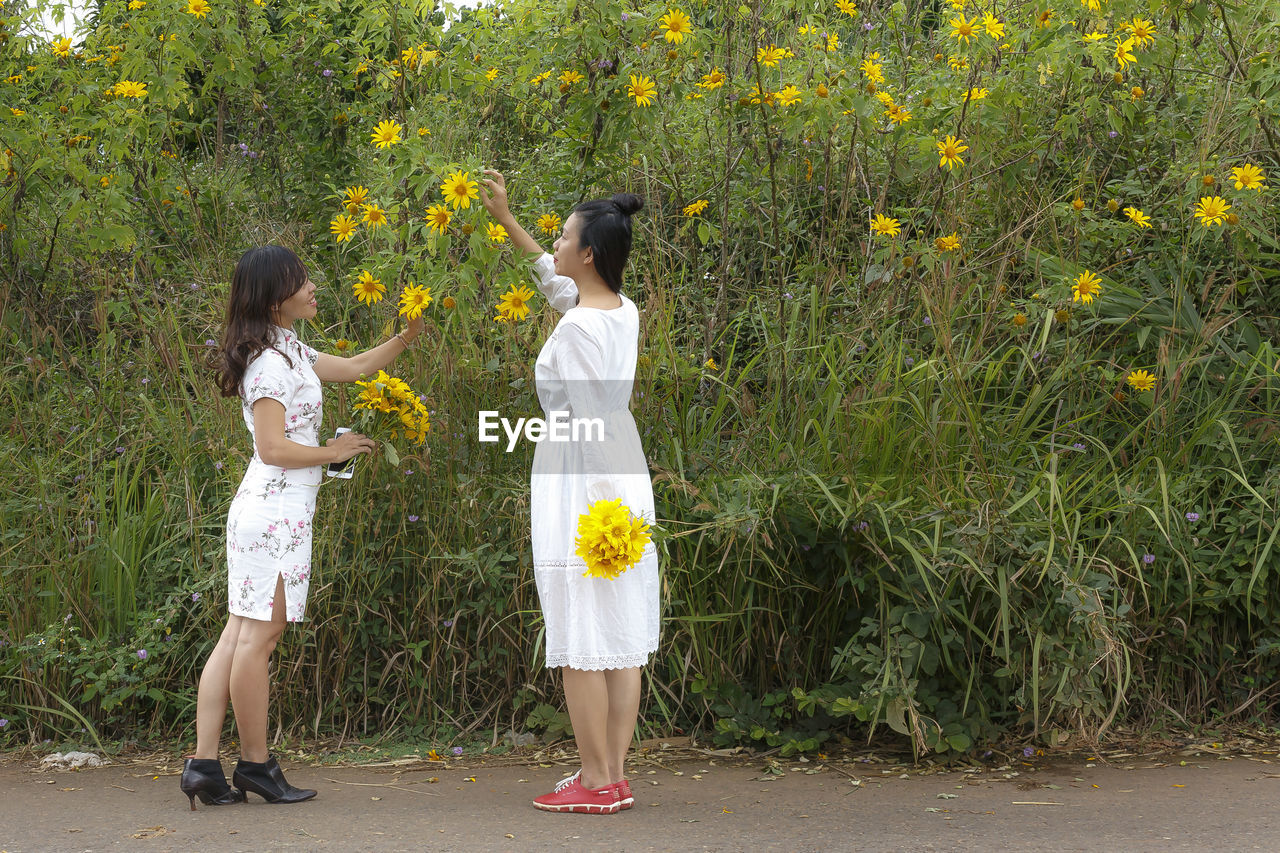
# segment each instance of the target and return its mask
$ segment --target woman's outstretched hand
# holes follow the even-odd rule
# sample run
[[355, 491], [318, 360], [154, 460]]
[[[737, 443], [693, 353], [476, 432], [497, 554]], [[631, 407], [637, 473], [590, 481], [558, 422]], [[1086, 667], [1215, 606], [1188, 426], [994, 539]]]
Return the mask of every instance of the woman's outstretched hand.
[[495, 170], [485, 169], [482, 173], [487, 176], [483, 181], [484, 190], [481, 191], [481, 202], [490, 216], [504, 225], [511, 217], [504, 176]]
[[327, 440], [326, 445], [336, 453], [333, 462], [344, 462], [361, 453], [370, 453], [376, 448], [376, 443], [365, 435], [353, 432], [347, 432], [336, 438]]

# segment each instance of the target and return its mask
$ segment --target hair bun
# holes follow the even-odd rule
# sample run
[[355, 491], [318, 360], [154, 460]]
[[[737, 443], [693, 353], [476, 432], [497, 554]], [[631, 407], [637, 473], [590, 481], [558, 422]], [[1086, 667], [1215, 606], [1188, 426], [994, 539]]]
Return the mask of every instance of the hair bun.
[[624, 215], [630, 216], [644, 208], [644, 200], [635, 194], [629, 193], [615, 193], [610, 200]]

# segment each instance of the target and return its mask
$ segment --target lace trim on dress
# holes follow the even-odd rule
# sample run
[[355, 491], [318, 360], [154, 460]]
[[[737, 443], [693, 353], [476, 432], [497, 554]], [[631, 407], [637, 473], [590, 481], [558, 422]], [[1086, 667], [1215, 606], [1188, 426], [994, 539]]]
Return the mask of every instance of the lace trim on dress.
[[578, 670], [593, 671], [639, 667], [647, 665], [650, 656], [656, 649], [657, 644], [655, 639], [651, 644], [653, 649], [647, 652], [599, 657], [580, 657], [568, 654], [547, 655], [546, 662], [546, 668], [554, 668], [567, 666]]

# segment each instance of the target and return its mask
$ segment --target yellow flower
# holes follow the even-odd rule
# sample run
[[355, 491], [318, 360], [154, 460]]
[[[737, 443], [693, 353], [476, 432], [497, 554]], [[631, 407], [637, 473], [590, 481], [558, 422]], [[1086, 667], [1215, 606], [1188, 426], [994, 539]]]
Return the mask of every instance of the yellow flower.
[[506, 242], [508, 235], [505, 227], [500, 224], [490, 222], [486, 226], [486, 235], [491, 242], [496, 244]]
[[839, 47], [839, 35], [834, 33], [829, 33], [826, 38], [825, 46], [821, 45], [818, 46], [828, 52], [835, 52]]
[[959, 16], [949, 21], [952, 27], [951, 37], [966, 43], [970, 41], [971, 37], [975, 35], [977, 20], [976, 16], [973, 20], [966, 20], [965, 16], [962, 11]]
[[340, 338], [334, 342], [334, 348], [340, 353], [344, 353], [352, 348], [352, 343], [348, 339]]
[[948, 64], [951, 69], [957, 71], [969, 69], [969, 63], [965, 58], [958, 55], [951, 55], [948, 59]]
[[1096, 12], [1100, 11], [1101, 5], [1101, 0], [1081, 0], [1082, 6], [1092, 11]]
[[959, 251], [960, 247], [960, 240], [958, 236], [958, 232], [953, 232], [952, 234], [936, 238], [935, 243], [935, 248], [941, 252], [950, 252]]
[[1205, 227], [1219, 225], [1226, 221], [1227, 213], [1230, 209], [1231, 205], [1227, 203], [1225, 199], [1217, 196], [1203, 197], [1196, 203], [1194, 214]]
[[127, 6], [128, 9], [134, 11], [142, 9], [146, 6], [146, 0], [130, 0]]
[[1135, 17], [1133, 20], [1123, 25], [1132, 35], [1136, 47], [1142, 49], [1147, 47], [1154, 42], [1155, 28], [1152, 21]]
[[410, 320], [417, 319], [432, 300], [429, 287], [417, 286], [411, 282], [403, 291], [400, 298], [399, 316], [403, 316]]
[[1232, 178], [1236, 190], [1250, 189], [1260, 191], [1265, 187], [1266, 176], [1260, 168], [1248, 163], [1242, 166], [1232, 168]]
[[1093, 31], [1083, 36], [1084, 43], [1091, 43], [1107, 39], [1107, 34], [1099, 31]]
[[446, 309], [452, 309], [456, 307], [456, 300], [451, 296], [446, 296], [442, 301], [442, 306]]
[[994, 39], [1002, 39], [1005, 34], [1005, 24], [992, 14], [986, 13], [983, 19], [983, 26], [988, 36]]
[[383, 225], [387, 224], [388, 220], [385, 211], [375, 204], [367, 204], [363, 206], [364, 214], [362, 221], [371, 229], [375, 229]]
[[1047, 28], [1055, 14], [1053, 10], [1047, 9], [1038, 14], [1036, 21], [1037, 28]]
[[966, 99], [970, 101], [974, 101], [983, 99], [989, 95], [989, 89], [975, 87], [974, 88], [970, 88], [966, 94]]
[[425, 218], [431, 229], [438, 234], [444, 233], [447, 229], [451, 220], [452, 214], [448, 208], [442, 204], [436, 204], [428, 207]]
[[1141, 210], [1131, 206], [1124, 208], [1124, 212], [1129, 219], [1142, 228], [1152, 228], [1151, 222], [1148, 216], [1144, 214]]
[[583, 80], [583, 76], [580, 72], [570, 70], [562, 73], [559, 77], [560, 81], [567, 86], [579, 82]]
[[900, 232], [900, 222], [896, 219], [888, 217], [882, 214], [876, 214], [873, 218], [871, 224], [872, 231], [877, 235], [893, 237], [897, 236]]
[[1085, 206], [1085, 201], [1081, 198], [1078, 197], [1073, 200], [1071, 204], [1074, 210], [1078, 212], [1083, 210]]
[[855, 1], [853, 0], [837, 0], [836, 5], [837, 10], [851, 17], [857, 16], [858, 12]]
[[371, 136], [371, 142], [379, 148], [386, 148], [399, 143], [402, 126], [394, 120], [384, 120], [377, 125]]
[[718, 365], [713, 358], [708, 358], [703, 367], [710, 370], [716, 371], [720, 370]]
[[722, 87], [727, 79], [725, 74], [717, 67], [713, 69], [713, 71], [703, 76], [702, 80], [696, 85], [700, 88], [708, 90], [713, 90]]
[[10, 109], [13, 116], [16, 117], [24, 116], [26, 114], [25, 111], [20, 109], [11, 107]]
[[349, 240], [357, 228], [357, 224], [355, 220], [344, 214], [339, 214], [336, 218], [331, 221], [330, 229], [335, 238], [336, 242], [341, 243]]
[[676, 44], [681, 44], [686, 35], [692, 35], [692, 28], [690, 20], [681, 10], [670, 9], [659, 21], [665, 30], [664, 37], [667, 41]]
[[963, 165], [964, 161], [958, 156], [969, 148], [962, 144], [962, 140], [948, 134], [944, 140], [936, 143], [937, 149], [941, 156], [940, 167], [945, 167], [951, 170], [956, 165]]
[[204, 19], [211, 8], [207, 0], [189, 0], [189, 1], [184, 11], [197, 17]]
[[894, 104], [885, 112], [895, 124], [900, 126], [908, 122], [911, 117], [910, 111], [903, 105]]
[[549, 78], [552, 72], [546, 71], [536, 75], [529, 81], [531, 85], [537, 86]]
[[1012, 322], [1014, 326], [1019, 328], [1023, 327], [1027, 324], [1028, 320], [1027, 316], [1021, 312], [1016, 312], [1012, 318]]
[[1136, 61], [1136, 59], [1132, 51], [1134, 44], [1134, 38], [1127, 38], [1118, 42], [1115, 53], [1115, 57], [1122, 70], [1127, 69], [1127, 65]]
[[825, 84], [820, 83], [815, 90], [815, 95], [819, 98], [826, 99], [829, 95], [829, 91]]
[[[16, 74], [6, 78], [6, 82], [12, 84], [16, 84], [20, 82], [22, 78], [22, 74]], [[66, 109], [63, 107], [59, 109]]]
[[498, 68], [491, 68], [486, 72], [485, 76], [488, 81], [492, 81], [496, 79], [499, 73]]
[[145, 83], [126, 80], [122, 80], [113, 87], [113, 92], [119, 97], [143, 98], [148, 94]]
[[472, 180], [467, 172], [459, 171], [450, 174], [440, 187], [444, 199], [456, 209], [461, 208], [469, 208], [473, 198], [478, 198], [478, 184]]
[[650, 106], [656, 91], [656, 85], [651, 78], [643, 75], [639, 76], [631, 75], [627, 91], [629, 97], [633, 98], [637, 106]]
[[785, 55], [784, 49], [780, 49], [775, 45], [771, 44], [766, 48], [758, 48], [756, 56], [756, 61], [769, 67], [777, 67], [780, 61]]
[[1139, 86], [1134, 85], [1130, 91], [1131, 97], [1135, 100], [1142, 99], [1145, 95], [1145, 91]]
[[884, 78], [881, 65], [868, 59], [863, 61], [860, 66], [861, 71], [864, 77], [874, 83], [880, 84], [884, 82]]
[[559, 233], [562, 223], [561, 219], [555, 212], [548, 212], [541, 215], [538, 219], [536, 224], [543, 233], [549, 235], [555, 235]]
[[684, 215], [689, 216], [695, 216], [700, 215], [704, 212], [708, 205], [708, 200], [696, 200], [683, 208]]
[[368, 196], [368, 190], [362, 186], [346, 187], [343, 203], [346, 209], [347, 213], [354, 213], [358, 210], [366, 203]]
[[612, 500], [600, 500], [591, 505], [588, 512], [579, 516], [575, 544], [575, 554], [581, 557], [587, 565], [586, 577], [614, 579], [639, 562], [651, 540], [648, 525], [640, 518], [633, 516], [620, 498]]
[[800, 92], [796, 86], [792, 85], [788, 85], [783, 90], [778, 93], [778, 97], [779, 103], [783, 106], [790, 106], [802, 102], [802, 97]]
[[360, 302], [371, 305], [381, 301], [386, 290], [380, 279], [374, 278], [370, 272], [366, 270], [361, 273], [353, 287], [353, 292]]
[[1072, 302], [1080, 301], [1088, 306], [1101, 292], [1101, 279], [1087, 269], [1074, 280], [1072, 288], [1073, 296]]
[[530, 312], [529, 301], [534, 297], [534, 291], [526, 286], [512, 286], [507, 292], [503, 294], [497, 307], [501, 321], [520, 321], [525, 319]]
[[1126, 379], [1127, 384], [1136, 391], [1140, 392], [1144, 392], [1152, 390], [1156, 384], [1156, 380], [1153, 374], [1143, 369], [1130, 371]]
[[70, 37], [60, 38], [52, 40], [51, 47], [55, 55], [59, 57], [66, 58], [70, 56], [70, 49], [72, 42]]

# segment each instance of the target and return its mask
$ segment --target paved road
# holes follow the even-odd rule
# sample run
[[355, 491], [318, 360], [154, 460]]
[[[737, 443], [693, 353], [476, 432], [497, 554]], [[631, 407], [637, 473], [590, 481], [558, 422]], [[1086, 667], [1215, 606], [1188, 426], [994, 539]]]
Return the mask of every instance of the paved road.
[[528, 803], [566, 773], [560, 766], [483, 766], [455, 761], [394, 768], [332, 767], [285, 764], [291, 782], [320, 790], [316, 800], [294, 806], [270, 806], [255, 797], [247, 804], [190, 811], [172, 766], [125, 765], [69, 772], [42, 771], [36, 763], [0, 762], [0, 851], [290, 851], [555, 850], [662, 851], [1205, 851], [1280, 851], [1280, 760], [1274, 753], [1230, 756], [1143, 756], [1125, 760], [1043, 759], [941, 772], [859, 762], [783, 762], [777, 779], [767, 777], [764, 762], [723, 759], [647, 762], [632, 770], [637, 807], [613, 816], [560, 815], [537, 812]]

